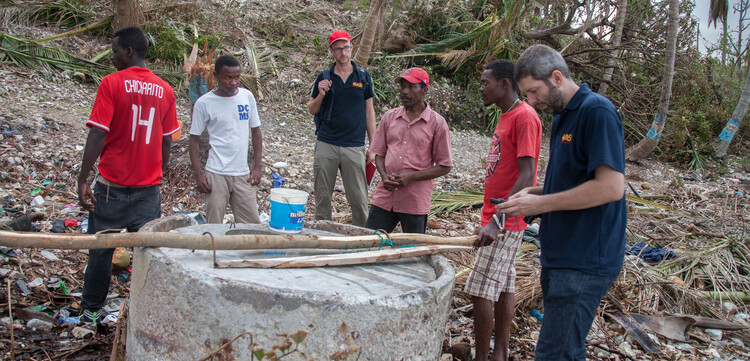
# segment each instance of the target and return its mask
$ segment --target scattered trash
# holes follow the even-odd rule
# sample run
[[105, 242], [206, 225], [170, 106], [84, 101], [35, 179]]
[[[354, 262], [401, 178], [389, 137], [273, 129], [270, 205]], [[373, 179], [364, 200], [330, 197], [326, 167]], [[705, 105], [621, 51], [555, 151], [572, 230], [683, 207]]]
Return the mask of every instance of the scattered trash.
[[128, 250], [121, 247], [117, 247], [114, 252], [112, 259], [113, 269], [119, 270], [128, 268], [131, 260], [131, 256]]
[[31, 197], [32, 196], [35, 196], [39, 194], [41, 191], [41, 189], [40, 188], [36, 188], [34, 189], [30, 192]]
[[85, 220], [81, 222], [81, 233], [87, 233], [88, 227], [88, 220]]
[[42, 285], [44, 282], [42, 278], [40, 277], [36, 277], [35, 279], [30, 282], [29, 282], [27, 286], [30, 288], [34, 288], [42, 286]]
[[44, 198], [42, 196], [36, 195], [38, 196], [34, 197], [30, 204], [31, 207], [37, 207], [43, 205], [45, 202]]
[[534, 309], [530, 311], [529, 310], [529, 314], [534, 317], [539, 321], [543, 321], [543, 315], [536, 309]]
[[654, 262], [673, 258], [677, 255], [672, 251], [661, 248], [649, 247], [644, 242], [640, 242], [626, 248], [626, 254], [630, 255], [634, 255], [638, 256], [644, 260]]
[[17, 282], [16, 283], [23, 294], [28, 296], [29, 295], [33, 294], [33, 292], [28, 288], [26, 282], [23, 280], [19, 279], [15, 281]]
[[63, 219], [65, 227], [74, 227], [78, 226], [78, 221], [74, 219]]
[[259, 216], [260, 219], [260, 223], [265, 224], [269, 223], [270, 217], [266, 212], [262, 212]]
[[48, 260], [53, 261], [57, 261], [60, 259], [55, 254], [48, 250], [42, 250], [39, 254]]
[[37, 319], [33, 319], [28, 321], [27, 322], [27, 326], [38, 330], [49, 331], [54, 327], [54, 323]]
[[273, 188], [279, 188], [283, 185], [285, 184], [285, 179], [276, 173], [274, 173], [273, 175], [272, 173], [273, 180], [272, 182]]
[[277, 162], [273, 164], [273, 167], [279, 169], [288, 168], [289, 166], [290, 165], [286, 162]]
[[57, 233], [65, 233], [65, 223], [66, 222], [61, 219], [57, 219], [53, 224], [53, 225], [50, 230], [50, 232]]

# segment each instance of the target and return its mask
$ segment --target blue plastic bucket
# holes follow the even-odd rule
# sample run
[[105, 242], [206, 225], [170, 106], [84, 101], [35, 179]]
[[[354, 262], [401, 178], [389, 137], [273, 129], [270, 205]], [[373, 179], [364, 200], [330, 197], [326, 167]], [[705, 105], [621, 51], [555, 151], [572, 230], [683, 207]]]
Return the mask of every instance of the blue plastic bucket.
[[270, 219], [269, 224], [270, 228], [276, 231], [288, 233], [298, 233], [302, 230], [307, 200], [309, 196], [307, 192], [297, 190], [282, 188], [272, 188], [270, 198]]

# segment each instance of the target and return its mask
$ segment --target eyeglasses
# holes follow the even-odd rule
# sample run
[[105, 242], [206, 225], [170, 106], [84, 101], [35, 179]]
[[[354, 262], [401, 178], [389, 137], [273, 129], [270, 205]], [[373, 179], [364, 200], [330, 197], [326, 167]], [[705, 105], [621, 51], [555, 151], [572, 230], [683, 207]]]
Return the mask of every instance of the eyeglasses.
[[352, 46], [347, 45], [347, 46], [336, 48], [332, 48], [332, 51], [335, 53], [342, 53], [340, 52], [345, 51], [347, 52], [352, 50]]

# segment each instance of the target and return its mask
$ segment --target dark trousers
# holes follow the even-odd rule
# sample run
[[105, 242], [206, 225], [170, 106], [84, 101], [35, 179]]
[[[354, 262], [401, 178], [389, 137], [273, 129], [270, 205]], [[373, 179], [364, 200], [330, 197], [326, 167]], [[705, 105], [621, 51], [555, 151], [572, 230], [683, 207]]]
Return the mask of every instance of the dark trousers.
[[[159, 185], [139, 188], [120, 188], [108, 186], [97, 182], [93, 190], [96, 201], [94, 211], [89, 213], [88, 233], [93, 234], [101, 230], [126, 228], [128, 232], [136, 232], [147, 222], [160, 217], [161, 213], [161, 202], [160, 189]], [[89, 249], [89, 259], [84, 278], [81, 308], [86, 309], [99, 309], [104, 306], [109, 289], [112, 270], [112, 258], [114, 249]]]
[[418, 215], [388, 211], [375, 205], [371, 205], [366, 223], [366, 227], [375, 230], [381, 229], [387, 232], [392, 232], [396, 226], [400, 221], [403, 233], [420, 233], [424, 234], [426, 231], [427, 215]]
[[586, 361], [586, 348], [585, 341], [594, 319], [601, 300], [615, 281], [616, 276], [598, 276], [571, 269], [546, 269], [542, 267], [540, 281], [542, 288], [544, 307], [544, 316], [536, 349], [535, 360], [540, 361]]

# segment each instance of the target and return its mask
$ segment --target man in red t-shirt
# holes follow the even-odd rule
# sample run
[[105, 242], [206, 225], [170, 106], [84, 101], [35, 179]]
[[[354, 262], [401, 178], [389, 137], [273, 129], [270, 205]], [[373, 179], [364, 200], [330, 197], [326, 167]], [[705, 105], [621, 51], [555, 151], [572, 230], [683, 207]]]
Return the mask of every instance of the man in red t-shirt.
[[[78, 193], [81, 206], [89, 211], [88, 233], [92, 234], [101, 230], [126, 228], [128, 232], [135, 232], [147, 222], [160, 217], [161, 209], [160, 182], [168, 164], [172, 133], [179, 131], [180, 127], [177, 122], [175, 99], [172, 87], [145, 67], [147, 41], [143, 32], [138, 27], [127, 27], [116, 32], [112, 42], [112, 62], [118, 71], [103, 78], [99, 86], [90, 117], [86, 124], [90, 129], [86, 142], [78, 182]], [[113, 249], [91, 249], [85, 274], [81, 306], [83, 310], [80, 320], [85, 323], [98, 323], [103, 317], [102, 310], [110, 284]], [[88, 177], [98, 157], [100, 159], [93, 193], [88, 183]]]
[[491, 197], [505, 199], [523, 189], [536, 184], [537, 167], [540, 151], [542, 128], [538, 115], [532, 107], [518, 98], [513, 63], [506, 60], [497, 60], [487, 65], [480, 81], [480, 90], [485, 106], [496, 104], [502, 112], [493, 136], [485, 172], [484, 204], [482, 210], [482, 227], [478, 232], [476, 244], [479, 249], [474, 269], [467, 279], [465, 291], [471, 295], [474, 308], [474, 323], [476, 338], [476, 361], [487, 361], [494, 316], [495, 326], [495, 344], [491, 360], [507, 360], [510, 328], [514, 307], [515, 257], [526, 226], [522, 216], [508, 217], [496, 210], [495, 205], [490, 202]]

